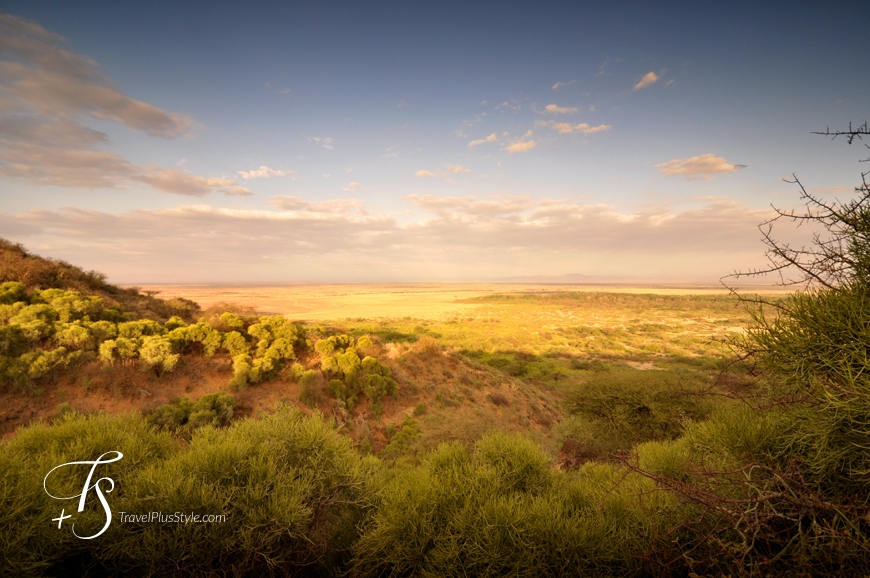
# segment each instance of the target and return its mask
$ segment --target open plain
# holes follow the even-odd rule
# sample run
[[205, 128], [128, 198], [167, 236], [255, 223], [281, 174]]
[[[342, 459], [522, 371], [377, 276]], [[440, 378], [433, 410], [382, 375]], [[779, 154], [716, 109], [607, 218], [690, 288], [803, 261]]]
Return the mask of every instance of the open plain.
[[[716, 296], [729, 295], [729, 290], [721, 285], [566, 285], [544, 284], [377, 284], [283, 285], [278, 286], [262, 285], [142, 285], [141, 289], [165, 299], [183, 297], [195, 301], [205, 308], [221, 303], [232, 303], [254, 308], [258, 314], [276, 314], [299, 320], [331, 320], [353, 318], [391, 318], [408, 316], [424, 319], [435, 319], [481, 307], [467, 300], [492, 295], [543, 295], [557, 293], [601, 293]], [[764, 286], [746, 286], [746, 292], [769, 294], [782, 294], [781, 289]]]

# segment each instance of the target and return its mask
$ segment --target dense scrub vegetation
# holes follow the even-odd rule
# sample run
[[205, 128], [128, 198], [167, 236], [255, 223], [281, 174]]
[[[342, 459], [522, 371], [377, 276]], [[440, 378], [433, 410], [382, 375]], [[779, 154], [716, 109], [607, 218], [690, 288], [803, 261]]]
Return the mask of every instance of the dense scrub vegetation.
[[[5, 506], [1, 514], [0, 557], [5, 575], [75, 575], [102, 570], [127, 575], [328, 575], [348, 561], [359, 525], [374, 500], [370, 483], [377, 466], [376, 460], [359, 457], [348, 441], [320, 417], [304, 417], [298, 410], [286, 407], [263, 419], [239, 421], [227, 430], [209, 425], [196, 430], [189, 443], [155, 429], [137, 415], [112, 416], [68, 414], [51, 426], [36, 426], [23, 430], [0, 453], [0, 502]], [[56, 516], [64, 504], [47, 496], [42, 486], [46, 472], [63, 463], [101, 454], [123, 448], [124, 457], [109, 475], [118, 483], [109, 497], [115, 518], [105, 535], [93, 540], [82, 540], [46, 521]], [[206, 523], [155, 523], [123, 521], [120, 512], [139, 516], [151, 512], [226, 515], [225, 521]], [[50, 479], [54, 495], [71, 495], [81, 491], [82, 469], [66, 468]], [[106, 516], [98, 503], [92, 504], [74, 520], [81, 535], [101, 526]]]

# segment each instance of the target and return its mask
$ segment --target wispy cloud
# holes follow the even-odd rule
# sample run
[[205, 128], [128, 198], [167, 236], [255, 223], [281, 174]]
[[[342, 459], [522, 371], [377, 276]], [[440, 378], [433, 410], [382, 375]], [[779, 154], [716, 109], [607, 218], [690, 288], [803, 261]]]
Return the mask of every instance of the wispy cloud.
[[745, 165], [732, 164], [722, 157], [718, 157], [711, 153], [700, 155], [684, 159], [675, 159], [655, 165], [656, 168], [660, 168], [663, 175], [670, 176], [684, 176], [690, 178], [702, 178], [706, 180], [712, 179], [712, 175], [720, 173], [728, 173], [736, 171], [745, 167]]
[[122, 188], [134, 182], [146, 183], [158, 190], [177, 194], [199, 196], [217, 190], [230, 194], [251, 194], [231, 179], [198, 177], [175, 169], [137, 166], [116, 153], [105, 149], [111, 144], [106, 134], [86, 126], [79, 121], [80, 117], [111, 121], [155, 137], [172, 139], [188, 134], [193, 122], [188, 116], [171, 113], [130, 97], [119, 91], [94, 60], [69, 50], [65, 39], [28, 20], [7, 14], [0, 14], [0, 157], [0, 176], [22, 179], [33, 184], [89, 188]]
[[545, 106], [544, 112], [548, 114], [570, 114], [578, 112], [579, 109], [575, 107], [561, 107], [555, 104], [550, 104]]
[[13, 98], [22, 109], [31, 111], [40, 116], [52, 118], [70, 118], [81, 113], [96, 118], [119, 122], [134, 130], [141, 130], [152, 136], [174, 138], [185, 133], [193, 122], [183, 115], [168, 113], [156, 107], [131, 98], [117, 90], [92, 59], [72, 52], [65, 48], [66, 41], [60, 36], [49, 32], [34, 22], [7, 14], [0, 14], [0, 53], [7, 57], [11, 55], [13, 59], [3, 60], [0, 75], [3, 93]]
[[473, 140], [467, 144], [469, 147], [473, 147], [487, 143], [497, 142], [498, 139], [495, 133], [493, 133], [488, 136], [481, 139]]
[[519, 153], [526, 152], [536, 147], [537, 145], [536, 141], [532, 140], [525, 141], [520, 141], [510, 144], [506, 148], [509, 154], [514, 154]]
[[352, 193], [356, 192], [360, 190], [366, 190], [367, 188], [357, 182], [349, 182], [343, 189], [344, 191]]
[[237, 171], [246, 180], [257, 178], [268, 178], [272, 176], [289, 176], [292, 178], [297, 172], [290, 170], [288, 171], [269, 168], [268, 166], [263, 165], [256, 169], [249, 171]]
[[165, 169], [158, 167], [150, 167], [142, 173], [131, 177], [135, 180], [144, 182], [161, 191], [183, 195], [194, 196], [203, 196], [216, 189], [230, 195], [251, 195], [251, 191], [238, 185], [235, 180], [222, 178], [206, 178], [192, 175], [174, 168]]
[[519, 139], [508, 145], [505, 149], [510, 155], [526, 152], [532, 149], [537, 145], [536, 141], [531, 139], [533, 131], [529, 130]]
[[566, 134], [575, 132], [579, 132], [583, 134], [592, 134], [610, 130], [613, 126], [603, 124], [595, 126], [592, 126], [586, 123], [582, 123], [574, 125], [567, 123], [555, 123], [550, 126], [561, 134]]
[[324, 149], [329, 150], [333, 150], [334, 146], [333, 143], [333, 139], [330, 137], [308, 137], [308, 141], [314, 143]]
[[495, 110], [501, 110], [503, 111], [508, 110], [516, 112], [522, 109], [522, 105], [516, 101], [508, 102], [507, 101], [495, 106]]
[[364, 209], [364, 201], [357, 199], [335, 199], [318, 202], [313, 202], [294, 196], [276, 196], [271, 198], [268, 202], [274, 208], [286, 211], [294, 211], [312, 213], [322, 213], [350, 215], [351, 214], [366, 215], [371, 214]]
[[441, 177], [450, 180], [450, 175], [456, 175], [464, 173], [470, 173], [471, 170], [461, 165], [455, 164], [447, 164], [442, 168], [440, 168], [433, 171], [420, 169], [414, 173], [416, 177], [430, 178]]
[[644, 75], [634, 86], [635, 91], [651, 86], [654, 84], [660, 79], [660, 75], [657, 75], [655, 72], [651, 71]]
[[274, 87], [272, 82], [268, 81], [264, 83], [264, 88], [270, 92], [275, 94], [286, 95], [291, 93], [292, 89], [285, 87], [279, 89]]
[[574, 84], [578, 81], [575, 79], [570, 81], [564, 82], [557, 82], [552, 86], [552, 90], [558, 90], [559, 88], [569, 86]]

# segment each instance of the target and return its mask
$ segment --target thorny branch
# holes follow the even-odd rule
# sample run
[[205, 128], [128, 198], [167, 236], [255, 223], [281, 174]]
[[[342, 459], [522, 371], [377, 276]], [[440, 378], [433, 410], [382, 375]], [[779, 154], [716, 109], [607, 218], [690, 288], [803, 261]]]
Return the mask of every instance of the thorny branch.
[[[865, 264], [855, 261], [854, 245], [870, 246], [870, 235], [868, 231], [870, 223], [870, 184], [867, 179], [869, 172], [863, 172], [861, 176], [861, 184], [855, 188], [856, 198], [846, 202], [826, 202], [821, 197], [808, 192], [796, 175], [786, 182], [798, 185], [806, 209], [801, 212], [772, 207], [777, 215], [759, 225], [769, 264], [767, 267], [738, 271], [724, 277], [719, 281], [742, 300], [777, 307], [781, 306], [757, 297], [746, 298], [738, 294], [736, 288], [728, 285], [724, 279], [738, 280], [745, 277], [757, 277], [772, 274], [779, 276], [779, 285], [787, 287], [801, 285], [807, 288], [816, 287], [835, 289], [841, 286], [846, 280], [854, 277]], [[814, 232], [810, 246], [797, 247], [787, 242], [778, 240], [773, 234], [774, 224], [782, 220], [796, 223], [798, 227], [808, 224], [818, 226], [822, 230]], [[870, 134], [867, 121], [855, 128], [850, 124], [847, 131], [827, 131], [813, 133], [832, 137], [845, 136], [849, 144]]]

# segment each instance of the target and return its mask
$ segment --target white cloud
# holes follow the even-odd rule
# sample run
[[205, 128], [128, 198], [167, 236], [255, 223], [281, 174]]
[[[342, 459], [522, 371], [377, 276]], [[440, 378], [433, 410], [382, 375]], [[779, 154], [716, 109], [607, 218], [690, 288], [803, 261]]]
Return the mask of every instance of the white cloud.
[[222, 190], [224, 194], [230, 196], [249, 196], [255, 194], [250, 190], [241, 186], [230, 186]]
[[[194, 196], [202, 196], [211, 192], [216, 188], [225, 192], [232, 190], [231, 194], [252, 194], [249, 190], [239, 187], [235, 180], [220, 178], [206, 178], [192, 175], [174, 168], [165, 169], [158, 167], [148, 167], [143, 173], [132, 176], [134, 180], [142, 181], [161, 191], [183, 195]], [[240, 189], [246, 191], [239, 193]]]
[[522, 105], [513, 100], [512, 104], [506, 101], [498, 105], [495, 106], [496, 110], [510, 110], [515, 112], [522, 109]]
[[536, 141], [532, 140], [525, 141], [519, 141], [507, 146], [506, 150], [511, 154], [526, 152], [532, 149], [537, 145]]
[[680, 175], [692, 178], [703, 178], [709, 181], [715, 173], [728, 173], [736, 171], [745, 167], [745, 165], [736, 165], [729, 162], [724, 157], [718, 157], [711, 153], [709, 153], [684, 159], [675, 159], [655, 165], [656, 168], [660, 168], [663, 175], [670, 176]]
[[486, 137], [481, 139], [473, 140], [467, 145], [470, 147], [474, 147], [483, 144], [488, 143], [497, 142], [498, 139], [495, 133], [493, 133]]
[[447, 164], [442, 168], [437, 169], [434, 171], [426, 170], [422, 169], [415, 172], [415, 176], [419, 177], [428, 178], [440, 177], [451, 181], [450, 175], [454, 175], [471, 172], [471, 170], [461, 165]]
[[557, 82], [552, 86], [552, 90], [557, 90], [562, 87], [569, 86], [574, 84], [578, 81], [575, 79], [567, 82]]
[[352, 193], [356, 192], [359, 190], [364, 190], [368, 188], [357, 182], [351, 182], [343, 188], [344, 191]]
[[273, 169], [264, 165], [256, 169], [249, 171], [237, 171], [246, 180], [257, 178], [268, 178], [271, 176], [292, 176], [296, 174], [296, 172], [292, 170], [288, 171]]
[[579, 132], [583, 134], [593, 134], [599, 132], [611, 130], [612, 126], [603, 124], [595, 126], [591, 126], [586, 123], [581, 123], [576, 125], [572, 125], [567, 123], [554, 123], [552, 128], [562, 134], [566, 134], [574, 132]]
[[579, 109], [575, 107], [561, 107], [555, 104], [549, 104], [544, 109], [545, 113], [552, 114], [563, 114], [576, 113]]
[[335, 199], [318, 202], [313, 202], [294, 196], [276, 196], [269, 199], [269, 204], [275, 208], [286, 211], [298, 211], [310, 213], [352, 214], [368, 215], [369, 213], [364, 208], [364, 201], [357, 199]]
[[533, 140], [531, 140], [532, 130], [528, 130], [521, 138], [508, 145], [505, 149], [510, 155], [526, 152], [536, 147], [537, 143]]
[[659, 80], [660, 76], [655, 73], [656, 72], [651, 71], [643, 76], [634, 86], [635, 91], [645, 88], [654, 84]]
[[487, 216], [496, 216], [522, 212], [531, 208], [535, 205], [528, 197], [522, 196], [494, 197], [490, 200], [478, 200], [478, 196], [454, 197], [439, 197], [432, 195], [408, 195], [403, 198], [431, 212], [452, 218], [464, 215]]
[[333, 139], [330, 137], [308, 137], [308, 141], [314, 143], [324, 149], [329, 150], [333, 150]]
[[446, 170], [454, 174], [467, 173], [471, 172], [471, 170], [461, 165], [446, 164], [445, 167]]

